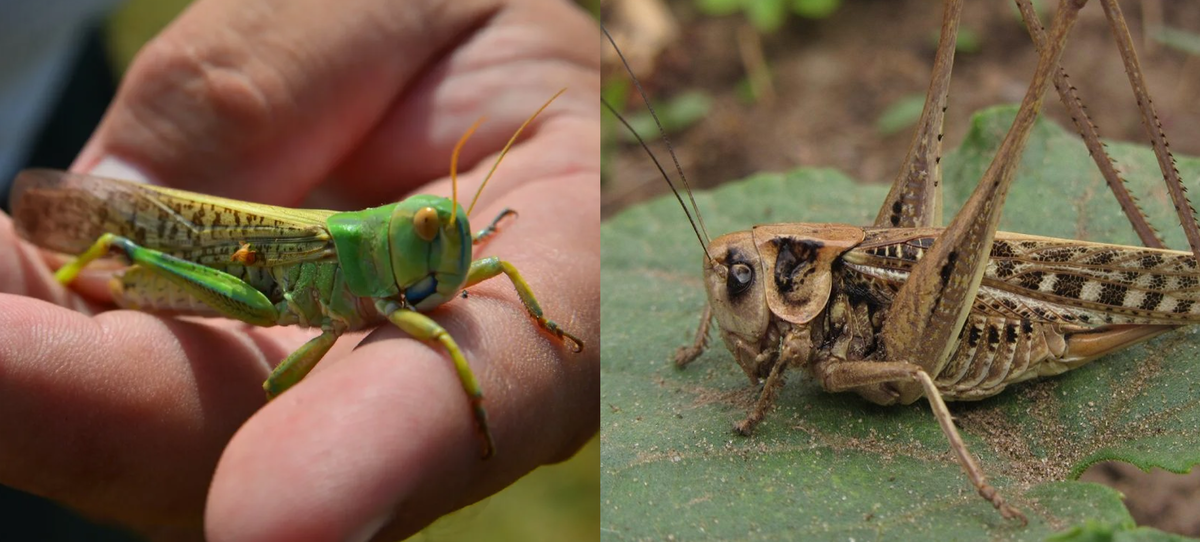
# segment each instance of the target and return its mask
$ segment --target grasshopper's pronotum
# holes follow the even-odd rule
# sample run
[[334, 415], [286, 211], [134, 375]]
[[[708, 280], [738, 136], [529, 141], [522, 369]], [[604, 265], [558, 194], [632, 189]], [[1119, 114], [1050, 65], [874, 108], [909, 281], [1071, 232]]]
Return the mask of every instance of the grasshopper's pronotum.
[[992, 163], [967, 202], [945, 228], [941, 228], [940, 139], [962, 0], [946, 0], [942, 32], [927, 100], [909, 154], [872, 227], [792, 223], [765, 225], [706, 241], [703, 223], [692, 225], [705, 248], [704, 278], [708, 299], [694, 345], [680, 349], [675, 362], [686, 366], [705, 348], [710, 320], [715, 317], [723, 340], [753, 384], [763, 386], [759, 401], [735, 430], [749, 435], [772, 405], [789, 367], [803, 368], [829, 392], [851, 391], [878, 405], [909, 404], [926, 397], [952, 449], [976, 490], [1007, 518], [1024, 521], [1024, 516], [991, 487], [958, 433], [943, 400], [975, 400], [995, 395], [1013, 383], [1061, 373], [1184, 324], [1200, 322], [1200, 273], [1194, 253], [1200, 254], [1200, 233], [1157, 122], [1117, 0], [1101, 0], [1193, 253], [1166, 250], [1122, 185], [1069, 84], [1056, 85], [1096, 161], [1147, 248], [1133, 247], [996, 232], [1000, 214], [1020, 156], [1050, 82], [1066, 83], [1058, 64], [1068, 33], [1086, 0], [1062, 0], [1049, 35], [1044, 35], [1027, 0], [1017, 0], [1040, 52], [1038, 66], [1013, 124]]

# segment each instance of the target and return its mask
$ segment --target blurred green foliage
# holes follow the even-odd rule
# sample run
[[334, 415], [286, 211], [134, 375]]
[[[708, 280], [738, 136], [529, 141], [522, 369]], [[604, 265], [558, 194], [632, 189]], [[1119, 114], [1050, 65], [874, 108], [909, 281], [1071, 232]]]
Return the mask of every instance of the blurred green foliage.
[[758, 31], [764, 33], [771, 33], [782, 27], [790, 14], [809, 19], [822, 19], [830, 16], [842, 5], [842, 0], [695, 0], [695, 4], [702, 13], [711, 16], [723, 16], [741, 12]]

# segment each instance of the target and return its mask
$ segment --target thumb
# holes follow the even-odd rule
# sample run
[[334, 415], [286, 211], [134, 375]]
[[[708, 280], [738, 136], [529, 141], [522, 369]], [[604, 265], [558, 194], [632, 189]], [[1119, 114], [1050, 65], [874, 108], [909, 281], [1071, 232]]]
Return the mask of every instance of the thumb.
[[430, 59], [455, 38], [487, 16], [488, 2], [456, 2], [428, 0], [399, 3], [388, 0], [350, 0], [333, 7], [322, 0], [264, 0], [250, 4], [237, 0], [208, 0], [196, 3], [138, 54], [103, 120], [72, 169], [114, 171], [166, 185], [279, 204], [295, 203], [329, 172], [368, 131]]

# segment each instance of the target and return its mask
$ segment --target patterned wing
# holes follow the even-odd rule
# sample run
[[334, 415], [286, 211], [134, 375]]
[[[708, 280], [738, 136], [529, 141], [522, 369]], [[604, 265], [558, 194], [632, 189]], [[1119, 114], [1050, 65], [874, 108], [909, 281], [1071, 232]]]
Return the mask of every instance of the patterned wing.
[[[1058, 322], [1088, 326], [1111, 324], [1182, 324], [1200, 321], [1200, 271], [1191, 253], [1185, 252], [1116, 245], [998, 232], [974, 308], [982, 314], [1045, 322]], [[855, 269], [872, 278], [890, 284], [902, 284], [912, 266], [932, 244], [940, 229], [911, 229], [907, 230], [875, 230], [847, 260]]]
[[41, 247], [69, 254], [81, 254], [105, 232], [127, 237], [138, 244], [206, 265], [228, 265], [231, 257], [248, 242], [257, 262], [264, 266], [283, 265], [332, 257], [335, 252], [324, 220], [334, 211], [293, 209], [252, 203], [148, 185], [52, 170], [25, 170], [17, 177], [11, 196], [16, 229], [22, 237]]

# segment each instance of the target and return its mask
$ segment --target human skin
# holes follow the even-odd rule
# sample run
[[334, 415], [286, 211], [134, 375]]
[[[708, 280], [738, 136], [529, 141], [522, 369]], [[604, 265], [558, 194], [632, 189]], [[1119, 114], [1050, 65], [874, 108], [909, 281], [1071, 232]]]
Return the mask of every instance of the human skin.
[[499, 255], [522, 271], [550, 317], [583, 340], [587, 348], [577, 355], [533, 324], [506, 278], [494, 277], [429, 314], [459, 342], [483, 389], [498, 452], [484, 462], [467, 399], [446, 353], [385, 324], [358, 344], [345, 337], [303, 382], [268, 404], [260, 386], [272, 367], [315, 333], [295, 328], [256, 328], [230, 320], [174, 318], [113, 308], [84, 281], [71, 290], [53, 282], [51, 258], [16, 237], [10, 219], [0, 213], [0, 481], [61, 502], [88, 514], [153, 534], [201, 533], [210, 540], [401, 539], [450, 511], [496, 492], [538, 466], [566, 459], [598, 431], [599, 357], [599, 35], [593, 21], [566, 0], [352, 0], [335, 4], [319, 0], [199, 0], [137, 56], [103, 122], [71, 169], [78, 171], [131, 171], [157, 184], [279, 205], [355, 209], [387, 203], [416, 192], [449, 195], [449, 156], [456, 140], [483, 114], [487, 119], [460, 156], [459, 198], [466, 205], [501, 146], [520, 124], [561, 87], [569, 89], [538, 118], [501, 164], [470, 217], [477, 230], [508, 206], [521, 213], [474, 255]]

